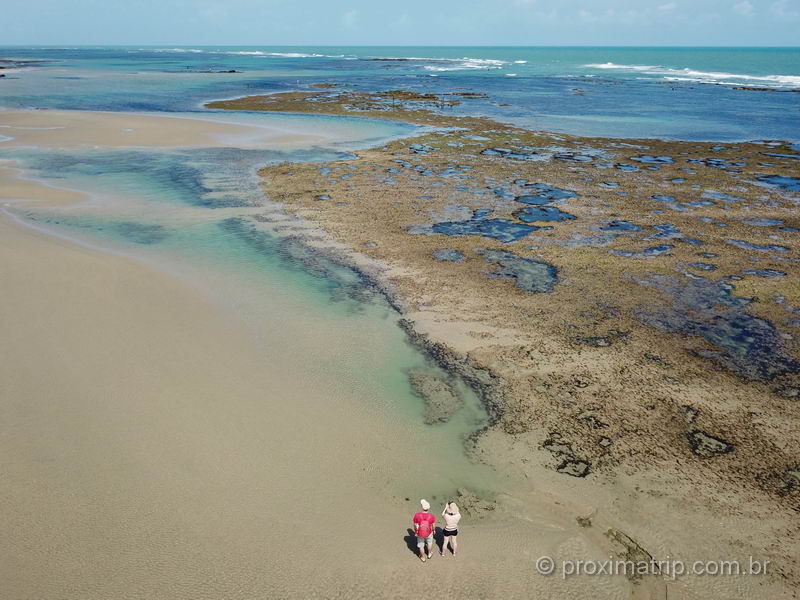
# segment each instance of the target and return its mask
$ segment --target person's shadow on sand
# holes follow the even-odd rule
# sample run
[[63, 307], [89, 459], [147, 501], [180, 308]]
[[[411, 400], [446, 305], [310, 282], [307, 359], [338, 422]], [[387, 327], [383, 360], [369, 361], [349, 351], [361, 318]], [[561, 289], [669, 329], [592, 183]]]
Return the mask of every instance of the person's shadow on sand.
[[[407, 528], [407, 535], [403, 538], [410, 552], [411, 552], [416, 556], [420, 555], [417, 544], [417, 538], [415, 533], [411, 528]], [[444, 539], [443, 530], [438, 527], [434, 527], [434, 543], [438, 550], [442, 550], [444, 546]]]
[[418, 555], [417, 545], [415, 532], [411, 528], [407, 528], [407, 535], [403, 538], [408, 548], [413, 554]]

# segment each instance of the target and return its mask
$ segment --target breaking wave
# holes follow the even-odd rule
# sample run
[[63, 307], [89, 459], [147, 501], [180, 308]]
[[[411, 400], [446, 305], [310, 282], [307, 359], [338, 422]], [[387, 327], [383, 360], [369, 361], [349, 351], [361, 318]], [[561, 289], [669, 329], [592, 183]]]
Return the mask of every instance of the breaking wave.
[[407, 62], [422, 63], [422, 68], [429, 71], [448, 71], [467, 70], [490, 69], [499, 69], [508, 62], [503, 60], [472, 58], [468, 57], [458, 58], [405, 57], [368, 57], [360, 60], [383, 62]]
[[754, 84], [770, 87], [800, 87], [800, 75], [756, 75], [721, 72], [702, 71], [688, 68], [680, 69], [659, 66], [645, 65], [628, 65], [609, 63], [583, 65], [587, 68], [635, 72], [644, 74], [661, 76], [664, 80], [679, 81], [687, 81], [701, 83], [733, 85]]
[[162, 53], [190, 53], [194, 54], [201, 53], [217, 55], [230, 55], [253, 56], [296, 58], [344, 58], [346, 55], [331, 55], [312, 53], [286, 52], [273, 52], [241, 50], [223, 50], [207, 49], [185, 48], [160, 48], [156, 49], [140, 49], [140, 51], [148, 51]]

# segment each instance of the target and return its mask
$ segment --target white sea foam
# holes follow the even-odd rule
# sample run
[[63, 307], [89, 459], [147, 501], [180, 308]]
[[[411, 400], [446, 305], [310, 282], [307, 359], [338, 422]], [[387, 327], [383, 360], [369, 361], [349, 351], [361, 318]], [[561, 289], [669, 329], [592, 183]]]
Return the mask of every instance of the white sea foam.
[[167, 52], [182, 53], [203, 53], [207, 51], [201, 49], [185, 48], [159, 48], [155, 49], [145, 48], [141, 48], [137, 51], [149, 51], [161, 53]]
[[331, 55], [315, 53], [283, 52], [242, 51], [214, 51], [211, 53], [219, 54], [242, 55], [277, 57], [288, 58], [345, 58], [345, 55]]
[[[491, 69], [498, 69], [509, 63], [502, 60], [474, 58], [469, 57], [457, 58], [409, 57], [369, 57], [368, 60], [406, 62], [417, 62], [424, 63], [423, 68], [429, 71], [445, 71]], [[217, 55], [230, 55], [253, 56], [284, 58], [335, 58], [351, 60], [359, 59], [359, 57], [340, 54], [336, 55], [313, 53], [291, 52], [270, 52], [255, 50], [232, 50], [179, 48], [161, 48], [153, 49], [143, 48], [139, 50], [166, 53], [201, 53]], [[517, 64], [523, 64], [528, 61], [513, 61]]]
[[608, 63], [596, 64], [588, 64], [583, 66], [589, 68], [604, 69], [623, 70], [644, 71], [648, 71], [660, 68], [656, 66], [640, 65], [622, 65], [609, 62]]
[[623, 65], [609, 62], [600, 64], [591, 64], [583, 65], [587, 68], [636, 72], [644, 74], [661, 76], [664, 80], [734, 85], [751, 84], [757, 84], [769, 87], [800, 87], [800, 75], [760, 75], [740, 74], [724, 72], [708, 72], [688, 68], [682, 69], [675, 69], [667, 67], [647, 65]]
[[149, 49], [143, 48], [139, 51], [144, 51], [178, 53], [201, 53], [221, 55], [261, 56], [268, 56], [292, 58], [313, 58], [317, 57], [344, 58], [344, 55], [329, 55], [313, 53], [285, 52], [268, 52], [253, 50], [254, 51], [242, 50], [222, 50], [206, 49], [184, 48], [167, 48]]
[[525, 64], [529, 61], [525, 60], [516, 60], [512, 62], [515, 64]]
[[682, 71], [685, 75], [701, 78], [709, 78], [717, 80], [738, 80], [764, 82], [782, 86], [800, 87], [800, 76], [796, 75], [765, 75], [761, 76], [724, 73], [710, 73], [686, 69]]
[[498, 69], [507, 63], [506, 61], [491, 59], [484, 59], [464, 57], [460, 59], [440, 59], [426, 58], [408, 59], [413, 60], [433, 62], [438, 64], [423, 65], [423, 68], [430, 71], [447, 71], [466, 70], [489, 69]]
[[270, 56], [289, 58], [302, 58], [323, 57], [327, 57], [328, 55], [319, 54], [311, 53], [313, 54], [286, 52], [287, 53], [275, 52], [271, 52], [267, 53], [261, 53]]

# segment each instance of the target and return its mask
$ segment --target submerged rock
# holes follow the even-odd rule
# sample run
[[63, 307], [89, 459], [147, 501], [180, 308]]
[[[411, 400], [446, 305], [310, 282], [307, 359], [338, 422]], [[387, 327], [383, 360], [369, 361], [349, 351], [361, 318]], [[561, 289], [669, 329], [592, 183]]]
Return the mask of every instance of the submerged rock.
[[[346, 261], [333, 253], [311, 247], [305, 240], [296, 236], [283, 237], [258, 229], [252, 221], [243, 217], [233, 217], [221, 221], [217, 226], [227, 234], [235, 236], [256, 252], [279, 259], [283, 265], [290, 269], [300, 270], [318, 279], [329, 292], [331, 300], [338, 301], [348, 299], [360, 302], [372, 301], [378, 292], [373, 283], [360, 271], [348, 265]], [[260, 220], [257, 216], [253, 218], [256, 222]]]
[[662, 202], [667, 203], [676, 203], [677, 199], [673, 196], [669, 195], [651, 195], [651, 199]]
[[669, 223], [665, 223], [661, 224], [657, 224], [652, 226], [658, 233], [649, 236], [642, 239], [646, 241], [653, 239], [673, 239], [682, 238], [683, 234], [677, 226]]
[[612, 220], [605, 225], [598, 228], [602, 231], [619, 232], [638, 232], [643, 231], [641, 227], [635, 224], [622, 220]]
[[667, 254], [675, 247], [672, 245], [666, 244], [657, 246], [645, 248], [644, 250], [636, 252], [635, 251], [617, 250], [609, 250], [610, 253], [616, 256], [627, 258], [640, 258], [644, 259], [648, 258], [652, 258]]
[[638, 311], [634, 313], [642, 322], [659, 330], [700, 336], [713, 346], [715, 350], [699, 350], [694, 352], [699, 356], [715, 361], [747, 380], [768, 381], [778, 376], [799, 371], [800, 365], [785, 347], [784, 340], [775, 326], [767, 320], [756, 317], [747, 312], [751, 299], [732, 295], [733, 285], [722, 281], [712, 281], [697, 276], [681, 281], [666, 275], [652, 274], [646, 278], [632, 278], [640, 285], [657, 288], [672, 299], [672, 305], [659, 310], [647, 311]]
[[570, 444], [553, 435], [544, 442], [542, 446], [543, 448], [555, 456], [567, 456], [572, 457], [572, 449]]
[[497, 187], [492, 189], [492, 192], [498, 197], [504, 199], [515, 199], [516, 195], [508, 190], [507, 188], [503, 187]]
[[452, 249], [439, 249], [432, 253], [433, 257], [440, 261], [455, 262], [462, 262], [466, 259], [460, 251]]
[[698, 456], [704, 458], [709, 458], [718, 455], [728, 453], [734, 450], [734, 445], [726, 441], [711, 435], [701, 430], [694, 429], [688, 432], [687, 437], [693, 453]]
[[742, 249], [763, 252], [773, 252], [784, 253], [789, 251], [789, 248], [784, 246], [771, 244], [763, 245], [748, 242], [744, 240], [733, 239], [729, 239], [725, 242]]
[[588, 236], [578, 233], [573, 233], [570, 239], [564, 240], [553, 240], [551, 243], [570, 249], [586, 247], [601, 247], [610, 245], [616, 239], [617, 235], [612, 233], [602, 234], [594, 236]]
[[543, 155], [536, 152], [524, 152], [513, 150], [509, 148], [495, 147], [485, 149], [479, 154], [486, 156], [497, 156], [514, 160], [523, 161], [543, 161], [548, 159], [547, 155]]
[[594, 157], [584, 154], [577, 152], [561, 152], [553, 155], [554, 159], [577, 163], [587, 163], [592, 161]]
[[780, 396], [786, 398], [794, 399], [800, 397], [800, 388], [793, 386], [785, 385], [787, 386], [782, 386], [776, 389], [775, 393]]
[[505, 243], [520, 240], [540, 228], [534, 226], [515, 223], [506, 219], [494, 218], [496, 219], [474, 218], [469, 220], [444, 222], [437, 223], [431, 226], [431, 232], [449, 235], [478, 235], [493, 238]]
[[727, 194], [713, 190], [705, 190], [701, 195], [701, 197], [709, 200], [720, 201], [728, 203], [738, 202], [742, 202], [745, 200], [740, 197]]
[[800, 154], [778, 153], [774, 153], [768, 152], [762, 154], [772, 157], [783, 158], [787, 159], [800, 160]]
[[463, 407], [463, 401], [448, 381], [428, 371], [420, 369], [411, 369], [408, 375], [413, 391], [426, 402], [426, 408], [423, 416], [425, 424], [433, 424], [446, 422], [459, 410]]
[[788, 191], [800, 191], [800, 178], [796, 177], [777, 175], [756, 175], [756, 179], [760, 182], [773, 187]]
[[479, 518], [484, 516], [488, 513], [497, 510], [497, 502], [482, 499], [476, 494], [464, 488], [460, 488], [456, 491], [458, 492], [457, 504], [462, 511], [472, 518]]
[[740, 271], [742, 274], [751, 275], [764, 278], [779, 278], [784, 277], [788, 274], [782, 271], [771, 269], [744, 269]]
[[547, 204], [555, 201], [578, 197], [576, 192], [566, 189], [562, 189], [543, 183], [529, 183], [524, 185], [525, 188], [535, 190], [534, 192], [515, 197], [516, 201], [526, 204], [537, 205]]
[[586, 477], [589, 473], [590, 465], [587, 461], [574, 459], [570, 459], [562, 462], [557, 469], [557, 472], [575, 477], [582, 478]]
[[436, 149], [429, 145], [416, 143], [410, 145], [409, 148], [412, 152], [412, 153], [424, 155]]
[[778, 219], [764, 218], [751, 218], [749, 219], [744, 219], [742, 222], [747, 225], [757, 227], [764, 227], [779, 226], [784, 224], [784, 221]]
[[674, 162], [672, 157], [668, 156], [661, 156], [643, 155], [632, 157], [630, 160], [638, 162], [645, 164], [657, 165], [666, 164], [671, 164]]
[[561, 435], [554, 431], [547, 440], [543, 441], [542, 448], [548, 451], [555, 457], [563, 459], [556, 469], [559, 473], [581, 478], [589, 474], [590, 463], [574, 456], [571, 444], [562, 440]]
[[687, 266], [697, 269], [705, 271], [713, 271], [717, 269], [715, 265], [707, 263], [697, 262], [691, 262]]
[[710, 157], [712, 158], [696, 159], [690, 159], [688, 163], [697, 163], [706, 165], [708, 167], [722, 169], [736, 168], [746, 166], [746, 161], [733, 162], [720, 158]]
[[575, 215], [561, 211], [559, 208], [551, 206], [530, 206], [514, 213], [514, 216], [521, 221], [528, 223], [540, 221], [550, 221], [561, 222], [569, 220], [573, 220], [577, 218]]
[[498, 250], [485, 249], [476, 251], [488, 262], [499, 265], [503, 267], [488, 276], [492, 277], [513, 279], [516, 287], [525, 291], [540, 293], [546, 293], [551, 292], [558, 281], [558, 271], [555, 266], [533, 259], [519, 257], [510, 252]]

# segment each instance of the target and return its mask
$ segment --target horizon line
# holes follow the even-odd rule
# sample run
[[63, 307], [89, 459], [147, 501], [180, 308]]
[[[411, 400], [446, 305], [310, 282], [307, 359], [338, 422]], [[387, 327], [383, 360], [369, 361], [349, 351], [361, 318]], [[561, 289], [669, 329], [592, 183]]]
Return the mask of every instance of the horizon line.
[[202, 47], [255, 47], [311, 47], [320, 48], [353, 47], [407, 48], [422, 47], [459, 48], [653, 48], [664, 49], [687, 48], [703, 48], [738, 49], [742, 48], [759, 49], [800, 49], [800, 45], [693, 45], [689, 44], [671, 45], [610, 44], [550, 44], [540, 45], [506, 44], [502, 45], [488, 44], [336, 44], [327, 43], [323, 44], [294, 43], [266, 44], [191, 43], [186, 42], [167, 42], [163, 43], [87, 44], [54, 43], [40, 44], [27, 43], [23, 44], [0, 44], [0, 48], [26, 48], [30, 47], [59, 49], [67, 47], [72, 48], [125, 47], [159, 47], [169, 45], [193, 46]]

